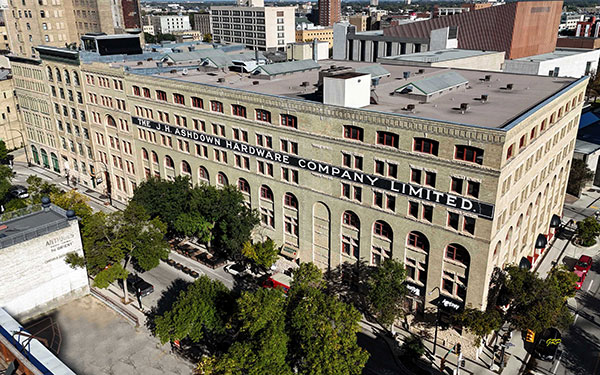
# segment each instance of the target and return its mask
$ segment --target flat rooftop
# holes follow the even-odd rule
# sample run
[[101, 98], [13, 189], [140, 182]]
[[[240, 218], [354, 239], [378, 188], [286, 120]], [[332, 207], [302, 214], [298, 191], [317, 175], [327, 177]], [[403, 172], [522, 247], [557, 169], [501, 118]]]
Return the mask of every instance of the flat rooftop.
[[495, 51], [472, 50], [456, 49], [446, 49], [444, 50], [430, 51], [424, 52], [377, 58], [382, 62], [390, 61], [411, 62], [427, 63], [448, 61], [473, 57], [495, 54], [500, 53]]
[[16, 211], [6, 213], [0, 217], [0, 244], [0, 249], [33, 239], [68, 226], [68, 221], [65, 210], [50, 203], [49, 207], [45, 208], [40, 205], [32, 205]]
[[[398, 64], [379, 64], [391, 73], [389, 77], [381, 77], [374, 91], [378, 99], [378, 104], [371, 104], [360, 109], [366, 110], [460, 124], [492, 128], [501, 128], [506, 126], [513, 120], [577, 81], [571, 78], [554, 77], [444, 68], [421, 67]], [[322, 103], [322, 99], [315, 93], [319, 75], [319, 69], [277, 76], [269, 80], [255, 77], [248, 74], [220, 70], [208, 71], [199, 71], [192, 66], [183, 74], [180, 64], [156, 70], [156, 62], [143, 61], [139, 66], [132, 61], [109, 64], [114, 67], [129, 66], [130, 72], [134, 74], [138, 68], [145, 68], [136, 72], [140, 74], [243, 91], [312, 102]], [[458, 89], [424, 103], [407, 95], [389, 95], [402, 86], [412, 82], [439, 75], [452, 71], [457, 72], [468, 81], [467, 89]], [[318, 62], [322, 70], [328, 68], [332, 65], [351, 67], [357, 69], [378, 64], [361, 62], [324, 60]], [[460, 107], [461, 103], [468, 103], [470, 108], [466, 113], [461, 114]], [[411, 112], [406, 110], [408, 104], [415, 104], [415, 109]], [[481, 95], [488, 95], [488, 100], [484, 103], [480, 101]], [[486, 74], [491, 76], [490, 81], [483, 81]], [[508, 84], [513, 84], [512, 90], [505, 89]], [[411, 76], [407, 79], [403, 78], [406, 71]], [[308, 81], [308, 86], [302, 84]]]
[[563, 58], [585, 53], [594, 52], [594, 50], [586, 49], [561, 49], [557, 48], [554, 52], [537, 55], [515, 59], [513, 61], [520, 61], [541, 62]]

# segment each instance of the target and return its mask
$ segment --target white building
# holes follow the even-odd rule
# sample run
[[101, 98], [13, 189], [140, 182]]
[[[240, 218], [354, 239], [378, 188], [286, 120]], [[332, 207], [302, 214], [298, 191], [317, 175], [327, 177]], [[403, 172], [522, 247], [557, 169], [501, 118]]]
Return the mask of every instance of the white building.
[[576, 49], [557, 49], [554, 52], [511, 60], [506, 60], [503, 69], [506, 72], [539, 75], [545, 75], [557, 77], [581, 77], [597, 70], [600, 56], [600, 50]]
[[584, 15], [579, 14], [570, 12], [563, 12], [561, 15], [561, 20], [559, 26], [559, 31], [564, 30], [575, 30], [577, 26], [577, 23], [584, 20]]
[[0, 307], [16, 318], [24, 319], [43, 313], [71, 300], [89, 293], [88, 277], [85, 268], [71, 268], [65, 261], [66, 254], [73, 253], [83, 256], [83, 252], [78, 221], [73, 212], [66, 212], [62, 209], [49, 203], [38, 206], [30, 206], [23, 210], [22, 214], [0, 223]]
[[214, 41], [224, 43], [238, 43], [243, 44], [252, 49], [265, 50], [285, 50], [287, 44], [295, 42], [295, 7], [291, 6], [285, 7], [231, 6], [212, 6], [211, 11], [211, 22]]
[[155, 34], [154, 26], [152, 25], [143, 25], [143, 32], [154, 36]]
[[167, 16], [152, 16], [152, 24], [154, 28], [155, 33], [159, 33], [164, 34], [171, 33], [175, 31], [184, 31], [191, 30], [191, 24], [190, 26], [189, 16], [177, 15], [169, 15]]

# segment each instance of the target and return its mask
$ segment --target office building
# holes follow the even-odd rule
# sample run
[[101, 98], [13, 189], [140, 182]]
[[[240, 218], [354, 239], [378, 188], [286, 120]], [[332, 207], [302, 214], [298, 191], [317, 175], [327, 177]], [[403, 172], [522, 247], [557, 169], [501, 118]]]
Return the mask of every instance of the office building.
[[139, 33], [143, 28], [141, 17], [140, 4], [140, 0], [120, 0], [112, 2], [111, 6], [114, 30], [109, 33], [117, 34], [126, 32], [131, 33]]
[[[335, 269], [344, 263], [378, 264], [390, 256], [405, 263], [414, 310], [421, 311], [435, 299], [452, 309], [485, 307], [492, 270], [511, 264], [535, 265], [556, 229], [562, 206], [587, 80], [459, 69], [347, 62], [318, 62], [307, 60], [258, 66], [248, 75], [231, 74], [226, 66], [209, 68], [203, 59], [162, 67], [149, 54], [121, 58], [40, 47], [41, 59], [17, 59], [12, 61], [20, 106], [27, 115], [28, 152], [54, 152], [62, 161], [93, 163], [111, 181], [113, 198], [126, 202], [139, 182], [153, 175], [170, 180], [179, 175], [189, 176], [194, 184], [233, 185], [239, 188], [249, 205], [260, 213], [261, 223], [256, 239], [269, 237], [282, 246], [282, 253], [303, 262], [312, 261], [323, 269]], [[85, 92], [82, 104], [52, 94], [60, 89]], [[79, 86], [57, 79], [56, 72], [80, 77]], [[71, 144], [91, 145], [90, 157]], [[439, 286], [441, 297], [426, 293]], [[102, 191], [106, 182], [88, 187]], [[87, 111], [85, 122], [77, 110]], [[77, 135], [73, 130], [74, 124], [80, 127]]]
[[25, 139], [22, 133], [21, 123], [17, 109], [14, 93], [14, 87], [12, 74], [10, 70], [6, 68], [0, 67], [0, 138], [5, 142], [7, 149], [12, 150], [18, 148], [23, 147]]
[[369, 16], [360, 14], [362, 15], [358, 15], [350, 16], [348, 20], [351, 25], [355, 26], [356, 30], [356, 32], [361, 32], [368, 31], [367, 25], [369, 17]]
[[287, 44], [295, 42], [295, 7], [291, 6], [281, 7], [247, 6], [211, 6], [211, 19], [213, 35], [213, 40], [218, 43], [234, 43], [243, 44], [248, 48], [262, 50], [279, 50], [284, 51]]
[[212, 34], [211, 24], [210, 19], [210, 13], [198, 13], [193, 15], [193, 29], [199, 31], [204, 35], [205, 34]]
[[341, 21], [341, 0], [318, 0], [318, 19], [319, 25], [327, 27], [331, 27], [337, 22]]
[[582, 37], [559, 37], [557, 40], [557, 48], [569, 48], [592, 49], [600, 49], [600, 38], [586, 37], [588, 38]]
[[15, 317], [26, 319], [49, 311], [65, 303], [89, 293], [88, 277], [85, 268], [71, 268], [65, 261], [66, 254], [73, 253], [83, 257], [83, 252], [78, 221], [73, 211], [66, 211], [51, 204], [47, 198], [47, 202], [25, 208], [12, 214], [9, 220], [0, 221], [0, 250], [0, 307]]
[[597, 38], [600, 36], [600, 21], [594, 16], [590, 16], [586, 20], [577, 22], [575, 35], [576, 37]]
[[166, 34], [172, 33], [176, 31], [184, 31], [191, 30], [189, 16], [185, 15], [169, 15], [165, 16], [152, 16], [151, 20], [154, 27], [155, 33]]
[[328, 42], [329, 49], [333, 47], [333, 28], [326, 28], [318, 26], [314, 26], [316, 27], [298, 30], [298, 28], [295, 32], [295, 41], [298, 43], [312, 42], [314, 39], [318, 39], [320, 41], [324, 41]]
[[505, 61], [504, 67], [504, 71], [514, 73], [545, 75], [556, 77], [573, 77], [578, 78], [590, 74], [590, 72], [597, 71], [600, 54], [600, 49], [592, 50], [558, 48], [550, 53]]

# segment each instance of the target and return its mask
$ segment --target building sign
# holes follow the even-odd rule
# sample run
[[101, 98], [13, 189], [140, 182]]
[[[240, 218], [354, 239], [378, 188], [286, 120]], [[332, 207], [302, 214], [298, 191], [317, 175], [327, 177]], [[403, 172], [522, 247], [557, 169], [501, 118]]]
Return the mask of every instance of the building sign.
[[470, 212], [489, 220], [493, 219], [494, 209], [493, 205], [427, 188], [421, 186], [408, 184], [394, 179], [389, 179], [367, 174], [362, 172], [343, 168], [325, 163], [279, 152], [196, 131], [160, 123], [132, 116], [132, 122], [138, 126], [177, 136], [197, 142], [270, 161], [341, 179], [353, 183], [357, 183], [411, 197], [417, 198], [460, 210]]
[[442, 306], [448, 308], [450, 308], [457, 311], [461, 309], [461, 305], [455, 301], [445, 298], [444, 298], [438, 303]]

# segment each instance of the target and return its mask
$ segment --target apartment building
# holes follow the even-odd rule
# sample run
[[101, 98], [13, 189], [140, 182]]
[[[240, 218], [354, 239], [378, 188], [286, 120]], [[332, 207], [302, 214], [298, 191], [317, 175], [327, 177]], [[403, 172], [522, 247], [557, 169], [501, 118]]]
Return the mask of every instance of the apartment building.
[[244, 44], [248, 48], [262, 50], [285, 50], [286, 44], [295, 42], [295, 7], [291, 6], [283, 7], [231, 6], [211, 6], [211, 22], [214, 41], [219, 43], [233, 43]]
[[199, 31], [204, 35], [205, 34], [212, 34], [211, 24], [210, 19], [210, 13], [198, 13], [193, 15], [193, 29]]
[[319, 25], [329, 27], [333, 26], [337, 22], [341, 21], [341, 0], [318, 0], [318, 15]]
[[155, 33], [160, 33], [164, 34], [171, 33], [177, 31], [184, 31], [191, 30], [189, 16], [185, 15], [169, 15], [167, 16], [152, 16], [151, 21], [154, 27]]
[[20, 119], [18, 114], [14, 92], [14, 86], [12, 78], [12, 74], [10, 70], [5, 68], [0, 68], [0, 137], [5, 143], [7, 148], [10, 150], [22, 147], [25, 145], [25, 138], [22, 132]]
[[295, 31], [295, 41], [299, 43], [311, 42], [315, 39], [328, 42], [329, 48], [333, 48], [333, 28], [316, 27], [310, 28], [298, 30]]
[[112, 3], [106, 0], [91, 1], [85, 0], [9, 0], [9, 7], [5, 12], [5, 19], [8, 32], [10, 51], [21, 56], [36, 57], [35, 46], [42, 45], [60, 47], [73, 44], [78, 45], [82, 35], [88, 33], [100, 33], [113, 34], [117, 31], [125, 30], [129, 31], [141, 29], [139, 9], [139, 0], [123, 0]]
[[[106, 179], [93, 189], [105, 189], [108, 178], [115, 199], [126, 201], [137, 184], [152, 175], [171, 180], [177, 175], [189, 176], [194, 184], [236, 185], [250, 206], [260, 212], [261, 225], [256, 238], [271, 238], [282, 246], [282, 254], [302, 262], [311, 261], [326, 270], [362, 261], [375, 266], [390, 256], [405, 263], [413, 307], [417, 312], [434, 302], [453, 312], [467, 306], [484, 309], [492, 270], [511, 264], [535, 265], [559, 224], [587, 78], [574, 79], [443, 68], [344, 62], [344, 66], [298, 62], [266, 65], [252, 78], [180, 63], [162, 69], [145, 57], [119, 62], [109, 56], [92, 58], [88, 55], [42, 47], [40, 59], [12, 59], [19, 103], [26, 117], [27, 152], [54, 153], [63, 163], [86, 163], [88, 175], [92, 164]], [[82, 102], [69, 100], [68, 90], [82, 93]], [[427, 293], [439, 286], [440, 296]], [[65, 69], [71, 77], [69, 84], [65, 82]], [[78, 110], [88, 111], [84, 121]]]

